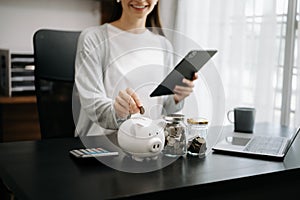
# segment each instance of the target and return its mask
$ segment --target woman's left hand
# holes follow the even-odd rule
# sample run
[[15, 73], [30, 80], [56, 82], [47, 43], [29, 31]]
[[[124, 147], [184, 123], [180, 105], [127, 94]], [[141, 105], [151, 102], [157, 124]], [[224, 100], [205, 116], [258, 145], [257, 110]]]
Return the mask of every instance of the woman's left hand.
[[193, 80], [189, 80], [184, 78], [182, 82], [187, 85], [185, 86], [180, 86], [176, 85], [173, 91], [174, 93], [174, 99], [176, 104], [178, 103], [188, 96], [193, 92], [194, 84], [194, 80], [199, 79], [198, 78], [198, 73], [195, 73], [193, 79]]

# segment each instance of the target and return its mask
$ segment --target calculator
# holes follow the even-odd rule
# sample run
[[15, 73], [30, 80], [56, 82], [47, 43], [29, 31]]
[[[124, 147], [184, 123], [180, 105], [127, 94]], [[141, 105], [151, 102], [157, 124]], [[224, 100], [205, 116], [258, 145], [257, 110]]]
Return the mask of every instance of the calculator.
[[111, 156], [115, 156], [119, 155], [119, 153], [114, 151], [109, 151], [103, 148], [97, 147], [99, 148], [90, 148], [74, 149], [69, 151], [71, 155], [76, 157], [77, 158], [85, 158], [98, 157]]

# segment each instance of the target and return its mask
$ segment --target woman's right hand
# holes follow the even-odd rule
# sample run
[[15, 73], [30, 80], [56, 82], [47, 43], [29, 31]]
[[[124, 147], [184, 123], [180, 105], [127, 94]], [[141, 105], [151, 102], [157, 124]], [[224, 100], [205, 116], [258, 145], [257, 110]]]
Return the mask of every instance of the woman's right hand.
[[115, 111], [118, 118], [127, 118], [128, 116], [128, 115], [137, 113], [141, 110], [138, 108], [142, 106], [142, 104], [137, 94], [130, 88], [125, 89], [127, 90], [121, 90], [118, 95], [115, 99], [114, 106]]

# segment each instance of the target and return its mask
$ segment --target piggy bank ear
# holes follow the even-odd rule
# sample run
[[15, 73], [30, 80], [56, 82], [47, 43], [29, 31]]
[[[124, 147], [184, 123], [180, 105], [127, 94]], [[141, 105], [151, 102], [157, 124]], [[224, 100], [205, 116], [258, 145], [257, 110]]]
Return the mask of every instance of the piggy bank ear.
[[142, 117], [140, 118], [131, 118], [134, 120], [133, 124], [134, 122], [137, 126], [142, 127], [146, 127], [150, 126], [150, 125], [152, 122], [152, 120], [148, 118]]
[[165, 120], [161, 119], [157, 119], [159, 120], [155, 120], [154, 123], [157, 124], [158, 127], [165, 128], [166, 124]]

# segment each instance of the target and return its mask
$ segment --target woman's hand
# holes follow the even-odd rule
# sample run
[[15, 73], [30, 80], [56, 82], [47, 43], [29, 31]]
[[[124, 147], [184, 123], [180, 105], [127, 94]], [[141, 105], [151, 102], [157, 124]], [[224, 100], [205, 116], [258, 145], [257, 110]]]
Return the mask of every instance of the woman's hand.
[[119, 93], [115, 100], [114, 105], [114, 107], [117, 117], [121, 118], [125, 118], [130, 114], [134, 114], [140, 112], [139, 106], [140, 108], [142, 105], [142, 104], [137, 94], [131, 88], [127, 88], [126, 90], [119, 91]]
[[176, 85], [173, 91], [174, 93], [174, 99], [176, 104], [180, 102], [182, 100], [188, 96], [193, 92], [194, 84], [194, 80], [198, 79], [198, 73], [195, 73], [192, 81], [184, 78], [182, 82], [187, 85], [185, 86], [180, 86]]

